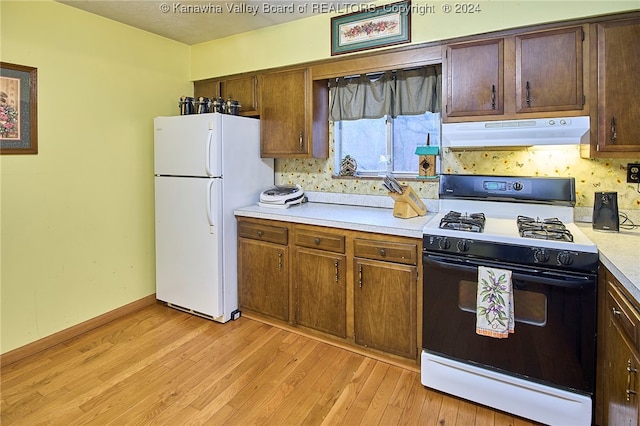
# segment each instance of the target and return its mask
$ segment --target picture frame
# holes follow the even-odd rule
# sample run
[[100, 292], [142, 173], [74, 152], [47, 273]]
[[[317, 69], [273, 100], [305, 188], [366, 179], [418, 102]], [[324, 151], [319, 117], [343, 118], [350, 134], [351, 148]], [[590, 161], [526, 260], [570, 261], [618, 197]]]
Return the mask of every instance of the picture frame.
[[0, 62], [0, 154], [38, 154], [37, 114], [37, 68], [22, 65]]
[[336, 17], [331, 18], [331, 52], [332, 56], [411, 42], [411, 0], [405, 0], [398, 2], [380, 6], [363, 10]]

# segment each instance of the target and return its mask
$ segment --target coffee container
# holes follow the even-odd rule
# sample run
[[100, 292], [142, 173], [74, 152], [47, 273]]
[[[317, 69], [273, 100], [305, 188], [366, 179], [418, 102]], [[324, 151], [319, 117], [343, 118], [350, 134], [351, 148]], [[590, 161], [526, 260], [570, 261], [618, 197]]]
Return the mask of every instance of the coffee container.
[[598, 230], [618, 232], [619, 230], [619, 216], [617, 198], [617, 192], [595, 192], [594, 205], [592, 223], [593, 229]]

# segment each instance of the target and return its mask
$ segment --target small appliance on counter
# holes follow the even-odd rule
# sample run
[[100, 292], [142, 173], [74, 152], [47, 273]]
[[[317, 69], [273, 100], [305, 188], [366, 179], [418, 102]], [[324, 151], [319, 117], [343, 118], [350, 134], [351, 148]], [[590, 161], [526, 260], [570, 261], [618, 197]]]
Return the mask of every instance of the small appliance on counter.
[[288, 208], [292, 205], [301, 204], [307, 201], [304, 191], [300, 185], [277, 185], [263, 191], [260, 195], [260, 199], [258, 203], [259, 207], [278, 208]]
[[594, 206], [592, 222], [593, 229], [598, 230], [619, 232], [619, 215], [617, 199], [617, 192], [595, 192]]

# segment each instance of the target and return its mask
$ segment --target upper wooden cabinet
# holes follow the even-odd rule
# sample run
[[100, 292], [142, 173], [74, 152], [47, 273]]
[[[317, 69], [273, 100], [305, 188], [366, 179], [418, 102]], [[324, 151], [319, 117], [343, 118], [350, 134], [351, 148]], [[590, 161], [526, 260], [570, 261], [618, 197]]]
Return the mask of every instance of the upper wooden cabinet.
[[312, 81], [308, 68], [300, 68], [264, 73], [259, 76], [259, 108], [261, 124], [261, 156], [268, 158], [326, 158], [328, 154], [328, 88], [326, 82], [321, 80]]
[[478, 42], [459, 44], [446, 46], [445, 56], [446, 60], [445, 68], [446, 78], [446, 116], [452, 117], [496, 115], [503, 115], [504, 55], [504, 45], [503, 38]]
[[482, 120], [489, 116], [502, 119], [542, 116], [577, 115], [586, 113], [583, 70], [585, 63], [583, 52], [584, 31], [582, 25], [561, 29], [522, 34], [500, 38], [454, 44], [445, 46], [443, 72], [446, 77], [443, 81], [446, 104], [443, 109], [443, 121], [448, 122]]
[[220, 88], [221, 97], [226, 100], [230, 98], [236, 100], [240, 103], [240, 115], [253, 116], [258, 115], [257, 77], [255, 76], [247, 76], [222, 80]]
[[563, 29], [515, 36], [516, 94], [516, 113], [581, 110], [584, 102], [583, 79], [583, 48], [584, 32], [581, 26]]
[[640, 85], [636, 74], [640, 68], [640, 18], [594, 24], [597, 41], [592, 43], [592, 56], [597, 63], [598, 73], [591, 78], [593, 92], [597, 92], [597, 115], [592, 113], [592, 127], [590, 151], [587, 156], [592, 157], [637, 157], [640, 153], [640, 105], [638, 101], [640, 94]]

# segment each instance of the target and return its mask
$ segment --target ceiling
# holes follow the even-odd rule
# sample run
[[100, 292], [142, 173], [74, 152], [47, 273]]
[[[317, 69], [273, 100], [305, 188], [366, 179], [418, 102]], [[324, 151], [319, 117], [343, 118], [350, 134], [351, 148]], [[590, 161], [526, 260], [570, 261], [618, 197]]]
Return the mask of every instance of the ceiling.
[[[329, 13], [345, 1], [271, 0], [228, 0], [224, 1], [168, 0], [163, 1], [147, 0], [126, 1], [120, 0], [55, 0], [61, 3], [80, 9], [144, 30], [190, 45], [225, 37], [324, 13]], [[364, 1], [353, 1], [349, 4], [358, 3], [367, 3]]]

